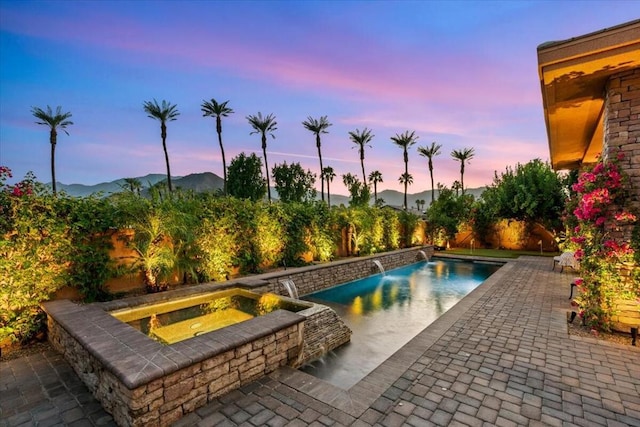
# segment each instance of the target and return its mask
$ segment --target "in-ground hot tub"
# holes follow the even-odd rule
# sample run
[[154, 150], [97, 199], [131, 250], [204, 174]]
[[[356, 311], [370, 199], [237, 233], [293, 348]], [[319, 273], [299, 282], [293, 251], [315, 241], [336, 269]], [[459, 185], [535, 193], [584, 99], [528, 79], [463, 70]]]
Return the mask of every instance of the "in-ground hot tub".
[[[326, 333], [321, 328], [333, 322], [341, 342], [332, 342], [333, 347], [349, 340], [350, 331], [329, 307], [270, 294], [261, 295], [237, 288], [205, 293], [200, 286], [199, 293], [174, 291], [104, 303], [79, 305], [66, 300], [47, 302], [43, 306], [48, 315], [49, 339], [53, 346], [64, 355], [76, 372], [118, 424], [135, 426], [167, 425], [217, 397], [263, 376], [283, 365], [300, 366], [309, 357], [317, 357], [317, 348], [332, 350], [326, 343]], [[175, 311], [195, 309], [198, 313], [191, 317]], [[253, 312], [244, 310], [253, 305]]]
[[287, 300], [275, 294], [267, 293], [262, 295], [242, 289], [231, 289], [217, 292], [197, 295], [151, 304], [112, 310], [110, 314], [159, 342], [166, 344], [171, 344], [267, 314], [280, 309], [292, 312], [297, 312], [309, 308], [309, 304], [301, 302]]

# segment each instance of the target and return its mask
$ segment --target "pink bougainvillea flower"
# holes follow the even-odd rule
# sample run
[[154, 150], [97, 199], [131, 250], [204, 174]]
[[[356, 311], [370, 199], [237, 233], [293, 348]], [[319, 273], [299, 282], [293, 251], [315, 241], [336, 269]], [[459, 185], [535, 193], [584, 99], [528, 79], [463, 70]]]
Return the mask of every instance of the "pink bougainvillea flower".
[[619, 222], [628, 222], [632, 223], [636, 221], [637, 217], [631, 213], [626, 211], [624, 211], [618, 213], [614, 215], [615, 220]]
[[582, 236], [577, 236], [575, 237], [571, 237], [571, 241], [574, 243], [578, 244], [582, 244], [586, 241], [586, 237]]

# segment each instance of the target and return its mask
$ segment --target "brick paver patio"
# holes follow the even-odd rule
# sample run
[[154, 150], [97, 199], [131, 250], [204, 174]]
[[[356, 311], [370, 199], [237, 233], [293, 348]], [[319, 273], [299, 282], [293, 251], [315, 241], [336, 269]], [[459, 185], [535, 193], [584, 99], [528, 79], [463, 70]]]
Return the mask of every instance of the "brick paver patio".
[[[286, 368], [213, 401], [179, 420], [177, 426], [316, 426], [343, 425], [366, 426], [434, 425], [483, 426], [549, 425], [554, 426], [640, 426], [640, 349], [567, 335], [568, 292], [572, 274], [551, 271], [550, 259], [524, 257], [506, 265], [485, 283], [421, 333], [350, 390], [342, 390], [301, 372]], [[43, 353], [0, 363], [0, 426], [36, 425], [112, 425], [112, 419], [98, 404], [60, 356], [51, 349]]]

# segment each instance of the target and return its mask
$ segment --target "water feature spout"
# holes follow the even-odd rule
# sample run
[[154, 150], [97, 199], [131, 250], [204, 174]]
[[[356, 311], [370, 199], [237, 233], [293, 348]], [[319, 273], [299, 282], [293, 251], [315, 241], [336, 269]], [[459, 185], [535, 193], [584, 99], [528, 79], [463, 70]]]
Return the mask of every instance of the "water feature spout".
[[299, 296], [297, 288], [294, 282], [290, 279], [287, 279], [280, 282], [287, 291], [290, 297], [294, 299], [299, 299]]
[[373, 263], [383, 275], [386, 275], [385, 269], [384, 268], [379, 260], [372, 260]]
[[416, 253], [418, 253], [418, 255], [422, 257], [425, 261], [429, 261], [429, 258], [423, 250], [420, 250]]

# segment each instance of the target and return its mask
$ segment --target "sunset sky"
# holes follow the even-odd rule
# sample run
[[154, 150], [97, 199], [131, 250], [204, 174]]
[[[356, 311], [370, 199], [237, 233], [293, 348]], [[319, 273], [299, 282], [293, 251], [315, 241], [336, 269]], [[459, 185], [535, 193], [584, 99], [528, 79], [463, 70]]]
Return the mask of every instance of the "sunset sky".
[[415, 149], [435, 141], [443, 145], [442, 154], [434, 159], [435, 180], [449, 186], [459, 177], [459, 164], [450, 157], [451, 150], [474, 147], [476, 156], [465, 169], [465, 186], [478, 187], [491, 184], [494, 172], [537, 158], [549, 160], [537, 67], [536, 46], [547, 41], [564, 40], [640, 18], [640, 1], [507, 1], [503, 2], [423, 1], [180, 1], [0, 1], [0, 165], [11, 167], [17, 180], [32, 170], [41, 182], [51, 181], [49, 129], [36, 124], [30, 107], [60, 106], [73, 114], [68, 136], [60, 131], [56, 152], [56, 179], [62, 183], [92, 184], [154, 173], [166, 173], [158, 122], [147, 117], [142, 102], [154, 99], [176, 103], [181, 115], [168, 125], [167, 143], [173, 176], [210, 171], [223, 176], [214, 118], [203, 118], [199, 107], [204, 99], [227, 100], [236, 113], [223, 120], [223, 141], [228, 162], [241, 152], [261, 154], [260, 135], [252, 135], [246, 115], [274, 113], [278, 122], [275, 138], [268, 141], [269, 166], [296, 162], [315, 173], [320, 172], [314, 136], [300, 124], [308, 117], [326, 116], [333, 125], [322, 139], [323, 163], [337, 171], [331, 192], [346, 194], [340, 175], [350, 172], [362, 179], [358, 153], [347, 132], [368, 127], [376, 135], [365, 153], [365, 172], [380, 170], [384, 181], [379, 188], [403, 191], [398, 179], [404, 171], [402, 152], [389, 138], [410, 129], [420, 136], [409, 157], [409, 170], [414, 179], [410, 194], [430, 189], [427, 162]]

